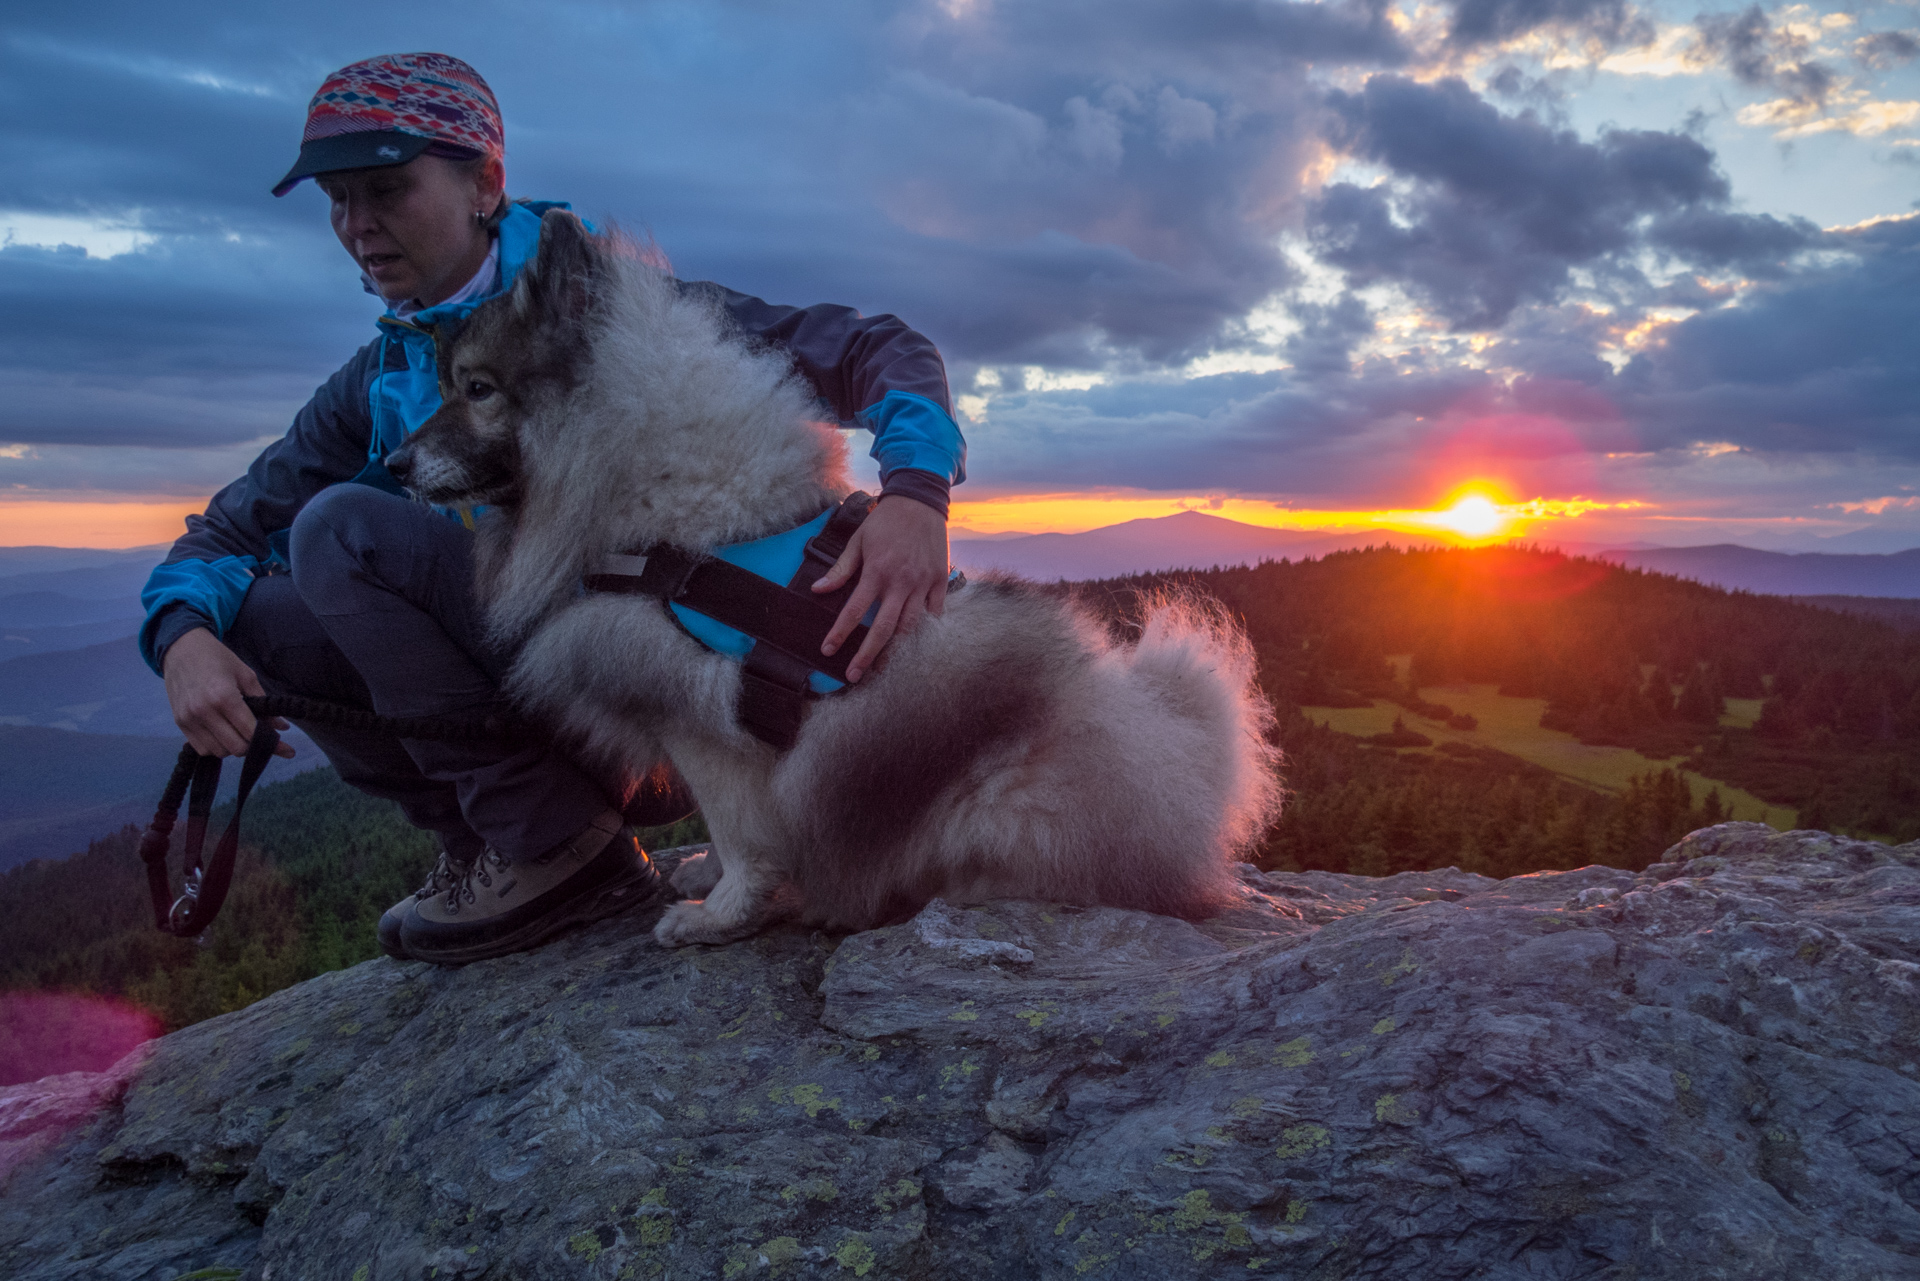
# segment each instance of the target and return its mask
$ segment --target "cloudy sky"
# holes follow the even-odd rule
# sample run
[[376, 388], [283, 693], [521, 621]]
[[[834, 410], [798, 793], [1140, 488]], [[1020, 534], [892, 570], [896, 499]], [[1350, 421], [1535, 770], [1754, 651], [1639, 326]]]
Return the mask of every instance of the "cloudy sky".
[[901, 315], [941, 344], [973, 452], [955, 521], [981, 530], [1081, 528], [1196, 506], [1263, 523], [1319, 526], [1436, 510], [1470, 489], [1506, 505], [1515, 530], [1568, 539], [1890, 550], [1920, 543], [1920, 3], [1733, 8], [1625, 0], [1325, 0], [814, 0], [810, 3], [240, 5], [186, 2], [15, 7], [0, 32], [0, 543], [135, 544], [171, 537], [180, 515], [241, 470], [322, 379], [371, 335], [374, 313], [310, 183], [280, 201], [267, 193], [296, 151], [307, 97], [333, 67], [379, 52], [433, 48], [468, 59], [497, 90], [507, 122], [509, 187], [654, 236], [678, 271], [783, 302], [834, 301]]

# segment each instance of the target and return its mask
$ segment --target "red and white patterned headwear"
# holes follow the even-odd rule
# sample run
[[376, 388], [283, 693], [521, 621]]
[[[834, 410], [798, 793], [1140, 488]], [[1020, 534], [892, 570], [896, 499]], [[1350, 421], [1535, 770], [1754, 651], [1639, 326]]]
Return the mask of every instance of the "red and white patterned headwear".
[[423, 152], [459, 157], [504, 157], [503, 125], [495, 97], [483, 78], [469, 64], [448, 55], [430, 52], [379, 56], [346, 66], [328, 77], [311, 100], [299, 159], [273, 191], [282, 196], [304, 178], [335, 170], [404, 164]]

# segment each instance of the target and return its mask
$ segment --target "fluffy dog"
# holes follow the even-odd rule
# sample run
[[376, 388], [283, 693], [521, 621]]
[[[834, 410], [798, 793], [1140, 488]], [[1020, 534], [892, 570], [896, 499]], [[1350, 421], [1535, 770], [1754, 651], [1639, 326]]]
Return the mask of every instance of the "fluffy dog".
[[518, 652], [508, 692], [593, 758], [636, 777], [669, 758], [699, 799], [712, 835], [711, 853], [675, 883], [705, 900], [677, 902], [655, 928], [663, 945], [734, 941], [787, 914], [832, 929], [864, 929], [907, 914], [937, 895], [963, 903], [1011, 896], [1203, 916], [1231, 899], [1230, 860], [1258, 837], [1280, 803], [1275, 754], [1263, 738], [1272, 712], [1255, 688], [1247, 640], [1215, 610], [1171, 597], [1150, 609], [1136, 637], [1124, 644], [1060, 594], [1007, 576], [972, 582], [889, 646], [886, 663], [857, 686], [813, 703], [794, 748], [780, 754], [735, 724], [742, 668], [684, 633], [658, 599], [580, 592], [600, 555], [665, 543], [698, 551], [796, 528], [848, 493], [842, 438], [815, 418], [810, 393], [780, 353], [753, 349], [727, 333], [716, 306], [683, 290], [621, 241], [587, 234], [573, 215], [548, 212], [537, 257], [507, 294], [480, 307], [442, 355], [443, 406], [410, 441], [410, 485], [427, 502], [496, 506], [481, 528], [481, 589], [495, 641]]

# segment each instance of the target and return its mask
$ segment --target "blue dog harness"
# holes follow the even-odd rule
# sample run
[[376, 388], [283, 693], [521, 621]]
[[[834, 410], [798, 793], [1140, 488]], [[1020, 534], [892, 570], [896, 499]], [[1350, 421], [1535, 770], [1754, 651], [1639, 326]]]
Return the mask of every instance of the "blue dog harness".
[[[862, 491], [794, 529], [755, 541], [719, 547], [706, 554], [659, 543], [638, 553], [603, 556], [600, 569], [583, 580], [587, 591], [651, 596], [662, 601], [683, 630], [711, 650], [743, 663], [743, 681], [735, 716], [742, 727], [780, 751], [794, 746], [809, 702], [846, 688], [847, 666], [866, 638], [866, 623], [855, 628], [833, 656], [821, 655], [820, 647], [852, 593], [851, 586], [816, 595], [811, 586], [835, 564], [877, 500]], [[965, 584], [963, 576], [951, 576], [949, 591]]]

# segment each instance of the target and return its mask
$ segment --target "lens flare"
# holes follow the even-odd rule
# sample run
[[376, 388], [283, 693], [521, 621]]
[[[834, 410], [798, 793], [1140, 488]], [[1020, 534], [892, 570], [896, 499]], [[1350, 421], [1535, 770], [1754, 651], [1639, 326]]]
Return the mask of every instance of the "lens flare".
[[134, 1049], [163, 1033], [160, 1021], [148, 1011], [124, 1001], [78, 993], [15, 991], [0, 994], [0, 1087], [65, 1073], [104, 1071]]

